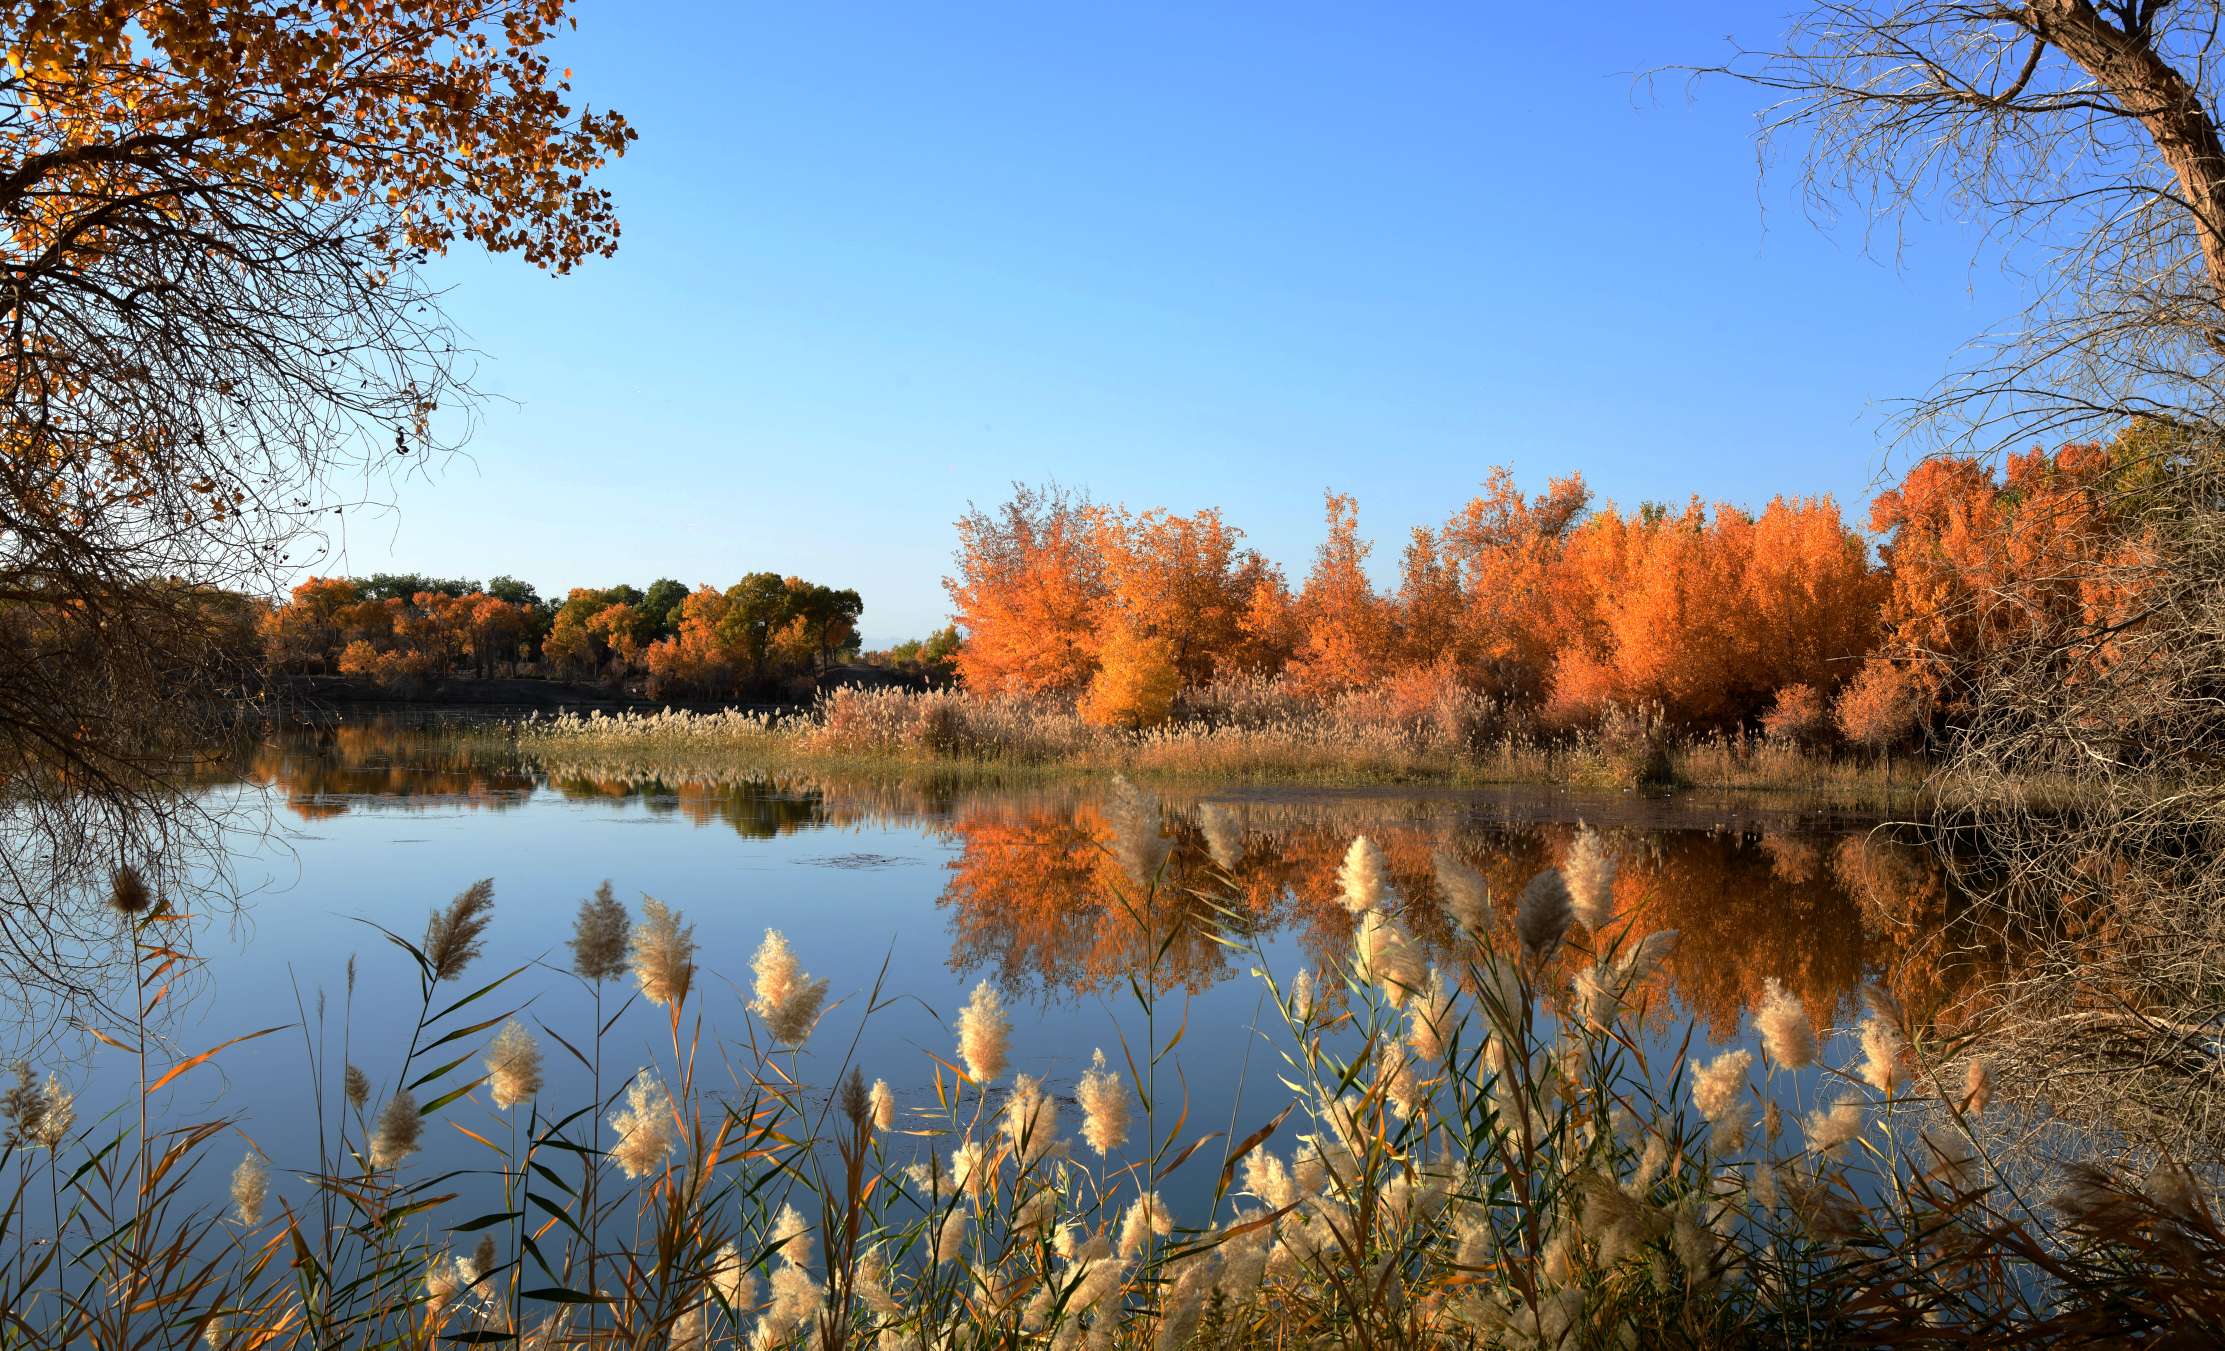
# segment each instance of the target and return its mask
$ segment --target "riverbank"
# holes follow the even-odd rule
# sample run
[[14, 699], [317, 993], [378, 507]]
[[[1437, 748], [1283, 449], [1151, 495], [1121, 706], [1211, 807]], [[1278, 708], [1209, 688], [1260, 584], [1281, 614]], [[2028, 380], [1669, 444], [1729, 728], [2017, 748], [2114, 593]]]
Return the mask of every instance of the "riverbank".
[[1179, 722], [1135, 732], [1092, 727], [1070, 713], [1043, 704], [979, 698], [953, 692], [843, 691], [808, 713], [628, 711], [524, 717], [475, 733], [511, 737], [521, 749], [545, 755], [624, 755], [681, 773], [745, 765], [826, 772], [930, 774], [958, 778], [1017, 779], [1118, 773], [1142, 781], [1274, 786], [1542, 786], [1646, 793], [1693, 789], [1879, 810], [1914, 801], [1922, 767], [1821, 753], [1758, 738], [1714, 737], [1705, 739], [1500, 736], [1486, 740], [1428, 724], [1354, 720], [1327, 714], [1250, 723]]

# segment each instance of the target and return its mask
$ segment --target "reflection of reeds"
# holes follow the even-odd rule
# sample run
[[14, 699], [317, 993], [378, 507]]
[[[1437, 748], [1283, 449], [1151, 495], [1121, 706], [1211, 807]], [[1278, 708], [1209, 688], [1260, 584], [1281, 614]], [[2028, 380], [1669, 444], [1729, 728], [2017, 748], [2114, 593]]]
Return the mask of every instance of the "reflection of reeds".
[[[252, 1150], [233, 1173], [223, 1219], [186, 1201], [185, 1180], [233, 1123], [168, 1124], [145, 1140], [117, 1112], [80, 1131], [63, 1084], [24, 1071], [5, 1098], [16, 1196], [0, 1210], [0, 1293], [10, 1346], [129, 1345], [196, 1338], [213, 1348], [475, 1344], [638, 1347], [1469, 1345], [2024, 1344], [2214, 1338], [2225, 1329], [2215, 1177], [2166, 1157], [2142, 1174], [2089, 1162], [2057, 1173], [2032, 1204], [1997, 1182], [1982, 1075], [1944, 1094], [1932, 1074], [1945, 1047], [1882, 992], [1871, 995], [1861, 1064], [1821, 1064], [1799, 999], [1772, 979], [1758, 1014], [1772, 1097], [1757, 1095], [1750, 1051], [1660, 1058], [1639, 1031], [1663, 931], [1624, 934], [1626, 915], [1576, 943], [1563, 884], [1534, 882], [1512, 920], [1467, 904], [1419, 971], [1414, 926], [1439, 927], [1391, 848], [1328, 848], [1313, 906], [1358, 921], [1318, 975], [1327, 999], [1283, 983], [1247, 926], [1252, 904], [1219, 862], [1192, 877], [1134, 876], [1137, 842], [1097, 836], [1104, 912], [1126, 917], [1143, 1038], [1095, 1059], [1075, 1087], [1081, 1121], [1065, 1120], [1057, 1085], [1008, 1071], [1010, 1024], [993, 984], [981, 984], [920, 1076], [931, 1087], [909, 1111], [848, 1061], [867, 1020], [903, 1015], [878, 986], [833, 1008], [778, 934], [758, 953], [755, 1022], [717, 1039], [684, 916], [666, 906], [644, 923], [658, 957], [633, 972], [670, 1039], [629, 1073], [616, 1101], [546, 1107], [536, 1041], [504, 1003], [520, 968], [471, 984], [492, 895], [477, 887], [434, 916], [424, 944], [387, 934], [418, 975], [419, 1012], [382, 1099], [354, 1090], [314, 1164], [271, 1176]], [[1186, 1031], [1158, 970], [1191, 930], [1259, 969], [1275, 1073], [1242, 1085], [1226, 1132], [1193, 1124], [1176, 1067]], [[600, 1014], [601, 982], [622, 968], [606, 896], [583, 906], [578, 975], [598, 1006], [589, 1035], [561, 1045], [591, 1069], [616, 1023]], [[491, 1162], [445, 1172], [419, 1158], [426, 1124], [465, 1135]], [[21, 1202], [39, 1171], [55, 1198], [49, 1232], [35, 1234]], [[1787, 1094], [1812, 1105], [1780, 1144], [1775, 1100]], [[1572, 1017], [1571, 966], [1608, 992]], [[1131, 830], [1164, 829], [1167, 818], [1141, 795], [1128, 805]], [[182, 1059], [137, 1095], [143, 1103], [214, 1054]], [[312, 1082], [326, 1073], [311, 1035]]]

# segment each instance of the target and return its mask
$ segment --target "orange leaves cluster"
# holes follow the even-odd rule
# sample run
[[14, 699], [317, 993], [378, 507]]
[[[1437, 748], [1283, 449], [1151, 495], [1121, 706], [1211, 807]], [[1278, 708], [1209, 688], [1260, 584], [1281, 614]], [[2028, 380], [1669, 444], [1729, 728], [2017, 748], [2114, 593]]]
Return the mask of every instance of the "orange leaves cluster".
[[1845, 525], [1831, 499], [1778, 499], [1756, 517], [1722, 506], [1710, 513], [1696, 501], [1677, 513], [1646, 509], [1628, 518], [1610, 509], [1593, 515], [1571, 534], [1562, 556], [1558, 591], [1568, 635], [1555, 659], [1547, 711], [1557, 722], [1590, 723], [1612, 706], [1658, 705], [1674, 723], [1689, 726], [1727, 726], [1756, 717], [1786, 685], [1834, 691], [1873, 644], [1880, 585], [1863, 540]]
[[342, 578], [311, 578], [296, 586], [289, 601], [268, 611], [260, 622], [266, 653], [277, 670], [312, 670], [366, 677], [387, 685], [440, 678], [466, 662], [483, 676], [521, 659], [532, 630], [531, 608], [480, 592], [461, 594], [421, 591], [409, 597], [368, 598], [356, 581]]
[[974, 510], [958, 523], [957, 572], [945, 582], [967, 640], [955, 659], [962, 678], [974, 689], [1001, 693], [1079, 697], [1110, 667], [1104, 691], [1089, 704], [1107, 721], [1141, 726], [1164, 718], [1175, 688], [1279, 664], [1287, 596], [1274, 568], [1241, 544], [1242, 534], [1211, 509], [1183, 517], [1158, 509], [1136, 515], [1051, 489], [1020, 488], [996, 513]]
[[1359, 691], [1441, 694], [1462, 688], [1578, 726], [1613, 708], [1655, 704], [1684, 726], [1724, 726], [1757, 718], [1783, 686], [1806, 685], [1819, 699], [1838, 689], [1873, 643], [1881, 585], [1861, 537], [1845, 526], [1830, 499], [1775, 500], [1757, 517], [1727, 508], [1586, 513], [1591, 496], [1578, 475], [1553, 481], [1544, 493], [1525, 498], [1504, 468], [1440, 528], [1413, 531], [1393, 592], [1376, 589], [1354, 498], [1333, 492], [1326, 500], [1326, 537], [1296, 594], [1218, 513], [1129, 512], [1026, 486], [994, 514], [975, 511], [959, 523], [958, 573], [947, 582], [966, 641], [957, 661], [967, 685], [983, 691], [1074, 697], [1092, 722], [1141, 727], [1166, 717], [1179, 694], [1236, 673], [1282, 676], [1299, 695], [1326, 700]]
[[462, 238], [561, 271], [615, 246], [617, 226], [608, 193], [586, 181], [635, 137], [623, 116], [572, 107], [542, 48], [567, 16], [563, 0], [377, 0], [209, 5], [61, 4], [8, 0], [0, 5], [0, 28], [22, 113], [5, 134], [12, 173], [0, 182], [0, 208], [9, 212], [21, 249], [100, 248], [99, 230], [87, 233], [79, 216], [85, 201], [129, 199], [188, 222], [226, 195], [247, 192], [307, 207], [340, 202], [366, 203], [381, 213], [366, 222], [394, 265]]

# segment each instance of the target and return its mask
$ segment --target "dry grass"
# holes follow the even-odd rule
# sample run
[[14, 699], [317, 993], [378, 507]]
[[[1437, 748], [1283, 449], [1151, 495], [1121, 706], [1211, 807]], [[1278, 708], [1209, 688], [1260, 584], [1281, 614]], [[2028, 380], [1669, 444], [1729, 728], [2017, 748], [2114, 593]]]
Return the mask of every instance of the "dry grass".
[[707, 767], [739, 760], [768, 767], [918, 768], [965, 773], [1118, 772], [1140, 779], [1299, 784], [1420, 783], [1456, 785], [1557, 784], [1596, 788], [1712, 787], [1741, 792], [1792, 794], [1850, 805], [1883, 805], [1916, 789], [1913, 769], [1893, 780], [1866, 758], [1828, 756], [1757, 738], [1671, 739], [1652, 726], [1611, 724], [1595, 732], [1552, 738], [1496, 718], [1483, 705], [1402, 709], [1383, 695], [1367, 694], [1309, 708], [1278, 696], [1216, 702], [1160, 727], [1134, 732], [1093, 727], [1056, 703], [939, 692], [844, 689], [825, 697], [809, 714], [781, 715], [748, 712], [562, 715], [514, 724], [514, 734], [525, 749], [555, 753], [633, 753]]
[[[921, 1016], [882, 988], [832, 992], [805, 972], [813, 957], [768, 934], [744, 1003], [714, 1005], [683, 915], [645, 912], [619, 953], [607, 897], [583, 906], [573, 1007], [537, 1000], [531, 1044], [504, 1004], [517, 971], [469, 975], [491, 902], [477, 887], [434, 916], [421, 943], [386, 934], [415, 984], [419, 1014], [403, 1047], [352, 1044], [353, 961], [337, 1031], [303, 1008], [309, 1079], [321, 1153], [315, 1161], [242, 1161], [227, 1203], [189, 1204], [186, 1181], [239, 1122], [165, 1120], [162, 1075], [137, 1095], [154, 1112], [56, 1120], [57, 1088], [9, 1095], [11, 1200], [0, 1212], [0, 1325], [8, 1346], [411, 1347], [494, 1342], [536, 1347], [1154, 1346], [1560, 1346], [2206, 1344], [2225, 1334], [2224, 1243], [2211, 1176], [2164, 1160], [2142, 1174], [2090, 1161], [2057, 1168], [2030, 1192], [2004, 1186], [1992, 1146], [2017, 1113], [1974, 1081], [1936, 1082], [1928, 1068], [1973, 1050], [1905, 1025], [1889, 999], [1875, 998], [1854, 1048], [1830, 1036], [1816, 1065], [1796, 1008], [1772, 1007], [1764, 1057], [1663, 1052], [1642, 1033], [1670, 935], [1630, 939], [1581, 876], [1573, 922], [1567, 887], [1542, 874], [1513, 906], [1475, 890], [1455, 944], [1430, 966], [1371, 845], [1356, 840], [1339, 882], [1356, 931], [1346, 962], [1281, 976], [1256, 946], [1272, 1074], [1246, 1089], [1226, 1135], [1190, 1121], [1178, 1071], [1186, 1026], [1156, 968], [1183, 928], [1241, 947], [1243, 927], [1212, 893], [1162, 890], [1168, 823], [1157, 801], [1129, 788], [1111, 810], [1142, 1040], [1113, 1039], [1076, 1091], [1006, 1074], [1007, 1014], [985, 986], [953, 1027], [918, 1026], [933, 1105], [901, 1112], [849, 1062], [868, 1021]], [[664, 1032], [647, 1063], [605, 1068], [606, 994], [651, 1000]], [[423, 1132], [452, 1127], [486, 1148], [482, 1167], [437, 1172], [417, 1159]], [[541, 1048], [595, 1076], [586, 1102], [543, 1100]], [[160, 908], [132, 921], [136, 964], [172, 963]]]

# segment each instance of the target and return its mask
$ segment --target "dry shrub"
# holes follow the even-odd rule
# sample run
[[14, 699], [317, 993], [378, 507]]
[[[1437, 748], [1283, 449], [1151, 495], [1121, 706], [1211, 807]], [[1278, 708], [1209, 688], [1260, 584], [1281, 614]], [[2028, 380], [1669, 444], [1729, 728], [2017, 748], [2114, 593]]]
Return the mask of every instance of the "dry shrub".
[[1812, 746], [1820, 743], [1831, 731], [1830, 709], [1820, 692], [1811, 684], [1797, 683], [1778, 689], [1770, 706], [1761, 716], [1760, 723], [1764, 735], [1772, 741], [1799, 746]]

